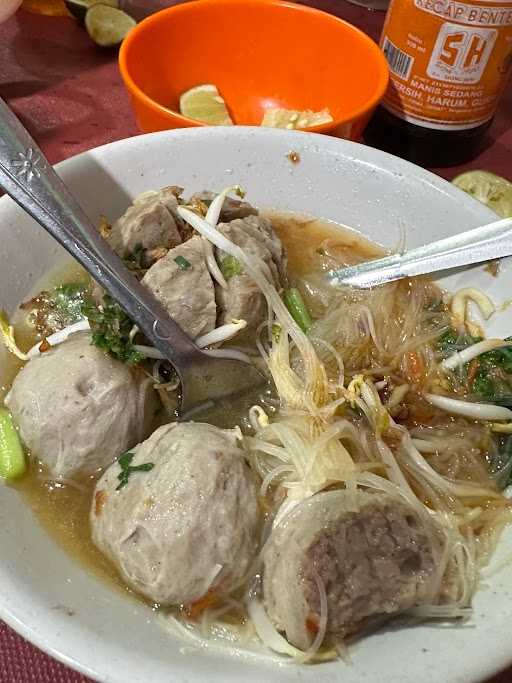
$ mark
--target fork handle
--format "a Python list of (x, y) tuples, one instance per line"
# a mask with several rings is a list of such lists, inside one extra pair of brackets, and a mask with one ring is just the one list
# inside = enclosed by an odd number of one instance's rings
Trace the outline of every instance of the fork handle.
[(147, 337), (174, 365), (178, 372), (190, 356), (199, 353), (198, 348), (147, 289), (140, 284), (117, 255), (100, 235), (83, 210), (53, 168), (28, 132), (0, 97), (0, 185), (8, 195), (62, 245), (121, 306)]
[(409, 251), (402, 255), (398, 254), (393, 255), (336, 271), (332, 277), (332, 283), (338, 285), (351, 285), (362, 288), (366, 288), (403, 278), (432, 273), (448, 269), (469, 265), (512, 255), (512, 218), (506, 218), (432, 243)]

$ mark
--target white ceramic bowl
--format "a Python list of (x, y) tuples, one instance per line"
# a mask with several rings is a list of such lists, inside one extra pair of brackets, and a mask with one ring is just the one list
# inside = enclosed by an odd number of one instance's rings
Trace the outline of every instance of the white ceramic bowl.
[[(232, 657), (208, 651), (183, 651), (183, 643), (167, 636), (150, 610), (114, 591), (88, 573), (47, 536), (14, 490), (0, 488), (0, 616), (21, 634), (63, 662), (104, 683), (239, 683), (345, 682), (414, 683), (468, 683), (483, 679), (510, 662), (511, 567), (490, 578), (476, 597), (471, 622), (465, 626), (444, 629), (431, 624), (407, 629), (388, 628), (367, 638), (352, 648), (352, 665), (339, 662), (313, 666), (280, 665), (267, 656)], [(328, 137), (300, 133), (235, 127), (231, 129), (202, 128), (151, 134), (114, 143), (67, 160), (57, 168), (95, 222), (101, 214), (114, 219), (139, 192), (169, 184), (182, 185), (189, 191), (210, 188), (216, 190), (238, 182), (248, 190), (248, 199), (259, 206), (304, 212), (346, 224), (388, 247), (397, 243), (400, 223), (407, 228), (407, 246), (415, 246), (474, 227), (493, 219), (493, 213), (444, 181), (404, 161), (363, 146)], [(0, 200), (0, 307), (11, 311), (47, 269), (65, 258), (64, 252), (7, 198)], [(508, 269), (495, 279), (478, 267), (451, 276), (442, 283), (451, 288), (470, 283), (484, 288), (499, 303), (511, 295), (512, 275)], [(510, 314), (504, 313), (493, 323), (495, 333), (510, 333)], [(503, 539), (494, 564), (510, 553), (511, 537)], [(286, 155), (292, 149), (300, 154), (300, 163), (292, 164)]]

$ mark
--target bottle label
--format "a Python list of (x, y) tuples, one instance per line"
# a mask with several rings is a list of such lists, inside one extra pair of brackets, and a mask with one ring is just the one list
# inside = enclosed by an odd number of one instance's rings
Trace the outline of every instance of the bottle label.
[(512, 0), (470, 0), (466, 2), (451, 0), (391, 0), (381, 40), (381, 46), (390, 67), (390, 84), (382, 105), (397, 116), (407, 121), (430, 128), (446, 130), (467, 129), (478, 126), (492, 118), (512, 68)]

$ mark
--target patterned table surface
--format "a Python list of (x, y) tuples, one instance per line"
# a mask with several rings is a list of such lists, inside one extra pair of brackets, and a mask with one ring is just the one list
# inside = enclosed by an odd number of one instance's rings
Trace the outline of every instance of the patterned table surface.
[[(19, 11), (12, 19), (0, 26), (0, 96), (7, 100), (53, 163), (95, 146), (134, 135), (138, 132), (118, 73), (115, 54), (95, 48), (73, 19), (42, 17)], [(51, 659), (15, 634), (0, 621), (0, 683), (87, 683), (87, 679)], [(440, 174), (449, 179), (463, 170), (481, 167), (512, 178), (512, 88), (510, 86), (493, 125), (490, 143), (480, 157), (463, 167), (439, 170)], [(315, 0), (309, 3), (346, 19), (377, 39), (383, 22), (383, 13), (369, 11), (349, 4), (343, 0)], [(512, 668), (487, 682), (506, 683), (512, 681)]]

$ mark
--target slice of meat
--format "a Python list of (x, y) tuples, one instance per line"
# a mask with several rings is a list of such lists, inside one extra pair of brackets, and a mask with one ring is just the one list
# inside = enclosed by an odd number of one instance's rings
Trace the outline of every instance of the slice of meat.
[[(258, 215), (258, 210), (246, 202), (234, 199), (230, 197), (225, 198), (220, 215), (220, 220), (223, 222), (229, 222), (235, 219), (241, 219), (253, 215)], [(209, 205), (213, 199), (217, 196), (216, 193), (206, 191), (195, 194), (191, 197), (190, 202), (193, 204), (194, 200), (198, 200)]]
[(273, 531), (264, 556), (264, 598), (268, 614), (278, 629), (284, 631), (289, 641), (302, 649), (307, 649), (316, 635), (315, 628), (320, 619), (320, 581), (325, 590), (327, 601), (327, 618), (326, 643), (335, 643), (376, 619), (396, 614), (408, 608), (431, 601), (436, 571), (444, 546), (444, 535), (428, 516), (422, 517), (408, 505), (387, 495), (360, 491), (333, 491), (317, 494), (287, 515)]
[(112, 248), (123, 258), (127, 257), (135, 253), (137, 248), (145, 249), (146, 266), (151, 265), (156, 259), (151, 252), (161, 255), (163, 249), (169, 249), (183, 242), (183, 222), (177, 213), (178, 202), (177, 195), (177, 188), (169, 187), (156, 191), (150, 191), (140, 195), (126, 211), (113, 225), (107, 239)]
[(263, 244), (267, 248), (278, 271), (280, 284), (284, 286), (287, 276), (286, 268), (287, 264), (286, 253), (282, 244), (274, 229), (270, 220), (258, 215), (259, 216), (250, 216), (243, 221), (243, 229), (257, 241)]
[(142, 282), (164, 306), (169, 313), (190, 336), (195, 337), (206, 333), (215, 328), (217, 313), (214, 285), (205, 261), (201, 237), (196, 236), (169, 251), (166, 256), (158, 261), (147, 271)]
[[(268, 221), (258, 216), (250, 216), (247, 218), (234, 220), (229, 223), (223, 223), (218, 226), (218, 230), (229, 240), (243, 249), (247, 255), (259, 257), (267, 266), (267, 272), (273, 284), (279, 289), (281, 285), (281, 276), (280, 272), (284, 258), (282, 246)], [(251, 276), (243, 270), (243, 266), (239, 264), (240, 272), (236, 272), (227, 279), (227, 288), (218, 288), (217, 293), (218, 302), (221, 308), (219, 324), (229, 323), (233, 319), (243, 319), (247, 321), (247, 329), (254, 330), (266, 318), (267, 310), (265, 298)], [(226, 254), (222, 250), (216, 249), (216, 258), (222, 270)]]

